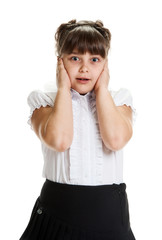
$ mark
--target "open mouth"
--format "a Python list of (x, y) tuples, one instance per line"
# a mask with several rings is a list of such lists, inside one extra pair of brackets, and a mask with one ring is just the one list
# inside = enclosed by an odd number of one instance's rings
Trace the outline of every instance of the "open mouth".
[(87, 81), (91, 79), (86, 78), (77, 78), (77, 80), (82, 81)]

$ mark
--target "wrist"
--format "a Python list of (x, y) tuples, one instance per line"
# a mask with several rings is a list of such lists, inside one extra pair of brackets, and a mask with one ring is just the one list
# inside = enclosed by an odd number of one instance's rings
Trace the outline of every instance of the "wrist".
[(70, 92), (71, 88), (69, 88), (65, 86), (61, 87), (59, 87), (58, 90), (60, 92)]
[(102, 92), (107, 92), (108, 90), (108, 88), (104, 86), (101, 86), (96, 89), (94, 91), (96, 95), (100, 94)]

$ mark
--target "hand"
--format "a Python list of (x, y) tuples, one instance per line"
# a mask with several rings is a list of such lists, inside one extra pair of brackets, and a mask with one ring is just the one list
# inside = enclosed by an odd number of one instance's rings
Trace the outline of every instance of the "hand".
[(94, 89), (95, 93), (96, 93), (98, 89), (102, 88), (102, 87), (107, 89), (108, 87), (110, 77), (109, 74), (108, 64), (108, 60), (106, 60), (103, 70), (100, 75), (95, 84)]
[(67, 72), (64, 66), (62, 58), (60, 58), (58, 57), (57, 67), (56, 74), (56, 84), (58, 89), (61, 88), (67, 88), (69, 91), (71, 88), (71, 82)]

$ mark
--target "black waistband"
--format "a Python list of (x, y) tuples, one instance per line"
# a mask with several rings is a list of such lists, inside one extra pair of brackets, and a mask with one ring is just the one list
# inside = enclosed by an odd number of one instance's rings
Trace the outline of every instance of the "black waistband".
[(115, 184), (116, 183), (112, 184), (98, 185), (84, 185), (68, 184), (62, 183), (50, 181), (51, 180), (46, 179), (46, 184), (50, 185), (49, 186), (50, 188), (50, 186), (55, 188), (56, 189), (64, 189), (65, 191), (68, 190), (69, 192), (69, 189), (74, 190), (87, 191), (104, 190), (109, 191), (117, 189), (117, 190), (124, 191), (126, 190), (126, 185), (125, 183)]
[(48, 180), (46, 180), (42, 188), (40, 196), (40, 200), (50, 206), (53, 202), (62, 200), (62, 199), (66, 198), (67, 201), (73, 202), (74, 197), (79, 203), (81, 198), (82, 200), (83, 198), (83, 202), (87, 200), (89, 202), (95, 198), (99, 198), (99, 196), (104, 196), (105, 199), (111, 197), (114, 191), (115, 192), (124, 193), (126, 189), (126, 184), (124, 183), (119, 184), (103, 185), (97, 185), (93, 186), (85, 185), (77, 185), (67, 184), (55, 182)]

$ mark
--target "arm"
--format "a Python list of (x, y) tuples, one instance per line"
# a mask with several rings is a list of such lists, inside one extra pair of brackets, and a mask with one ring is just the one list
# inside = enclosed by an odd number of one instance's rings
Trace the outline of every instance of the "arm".
[(57, 73), (57, 83), (58, 89), (55, 101), (54, 107), (41, 107), (40, 109), (36, 109), (33, 114), (31, 119), (33, 128), (38, 137), (51, 148), (57, 151), (62, 152), (69, 148), (72, 142), (73, 136), (73, 125), (72, 102), (70, 88), (71, 84), (65, 69), (64, 68), (62, 60), (60, 60), (58, 64)]
[(107, 66), (106, 65), (98, 80), (98, 83), (96, 83), (95, 94), (96, 92), (96, 105), (98, 117), (100, 131), (102, 139), (107, 148), (111, 150), (116, 151), (124, 147), (131, 137), (133, 132), (132, 127), (132, 112), (131, 108), (125, 105), (118, 107), (115, 104), (107, 87), (109, 80), (109, 75)]

